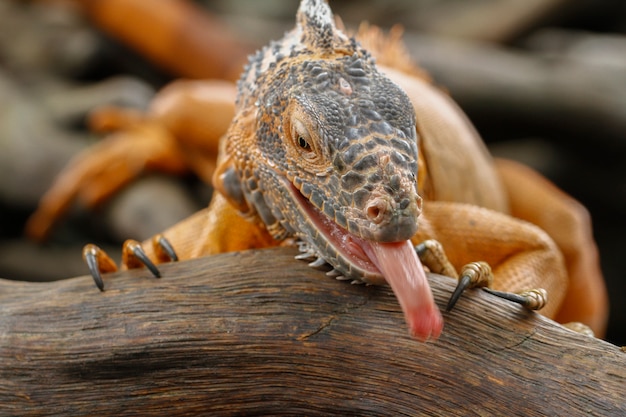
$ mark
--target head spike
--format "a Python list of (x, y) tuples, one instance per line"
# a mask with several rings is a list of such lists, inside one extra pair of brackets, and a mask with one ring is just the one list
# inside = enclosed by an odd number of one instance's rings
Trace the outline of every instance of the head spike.
[(338, 32), (335, 26), (333, 14), (326, 0), (302, 0), (297, 13), (297, 25), (301, 32), (301, 40), (302, 44), (313, 50), (317, 49), (332, 52), (334, 45), (334, 39)]

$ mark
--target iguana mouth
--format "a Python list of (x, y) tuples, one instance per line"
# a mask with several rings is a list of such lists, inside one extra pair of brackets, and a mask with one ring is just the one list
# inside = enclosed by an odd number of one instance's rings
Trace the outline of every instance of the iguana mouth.
[(342, 270), (345, 268), (328, 258), (328, 254), (319, 254), (320, 242), (307, 242), (316, 246), (317, 254), (341, 272), (350, 275), (360, 275), (348, 277), (366, 282), (366, 283), (379, 284), (386, 282), (390, 285), (399, 302), (412, 335), (423, 340), (431, 338), (436, 339), (442, 331), (443, 320), (433, 298), (423, 267), (417, 256), (410, 240), (393, 243), (369, 241), (356, 236), (326, 217), (303, 196), (294, 185), (290, 184), (289, 189), (296, 203), (309, 219), (318, 234), (322, 235), (326, 246), (330, 245), (337, 255), (347, 262), (351, 273)]
[[(325, 243), (332, 246), (334, 250), (360, 272), (363, 276), (351, 276), (349, 278), (374, 284), (379, 284), (384, 282), (384, 275), (367, 254), (370, 245), (369, 242), (351, 233), (324, 215), (307, 199), (300, 192), (294, 185), (290, 185), (290, 190), (293, 197), (318, 232), (323, 235)], [(330, 260), (326, 259), (326, 261), (332, 264)]]

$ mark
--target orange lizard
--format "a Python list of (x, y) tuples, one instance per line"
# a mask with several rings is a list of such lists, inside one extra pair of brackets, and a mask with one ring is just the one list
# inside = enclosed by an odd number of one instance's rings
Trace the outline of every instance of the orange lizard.
[[(385, 38), (378, 29), (363, 25), (354, 39), (337, 26), (325, 0), (302, 0), (295, 28), (251, 57), (236, 87), (220, 81), (179, 81), (162, 91), (146, 114), (110, 109), (95, 114), (96, 129), (120, 131), (74, 160), (59, 177), (27, 224), (27, 233), (42, 238), (75, 197), (93, 206), (148, 167), (178, 173), (190, 168), (206, 181), (212, 180), (216, 192), (210, 206), (142, 244), (131, 239), (123, 245), (123, 268), (147, 267), (158, 277), (157, 263), (230, 251), (296, 243), (313, 268), (330, 265), (327, 276), (374, 284), (389, 283), (402, 306), (411, 334), (420, 339), (437, 338), (443, 329), (443, 319), (432, 297), (421, 262), (434, 272), (461, 278), (451, 304), (467, 286), (485, 285), (508, 293), (500, 294), (531, 307), (543, 307), (545, 291), (551, 298), (541, 313), (562, 322), (580, 321), (602, 335), (607, 319), (606, 293), (586, 209), (532, 170), (510, 161), (493, 161), (472, 126), (451, 99), (436, 88), (407, 55), (397, 30)], [(100, 289), (104, 289), (101, 274), (118, 268), (96, 245), (87, 245), (83, 254)], [(523, 292), (536, 287), (544, 291)]]

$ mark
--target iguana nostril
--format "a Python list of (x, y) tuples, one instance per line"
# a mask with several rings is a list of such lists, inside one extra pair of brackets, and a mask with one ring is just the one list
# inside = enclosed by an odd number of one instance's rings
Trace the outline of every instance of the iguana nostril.
[(366, 213), (369, 219), (373, 222), (377, 224), (381, 223), (385, 217), (385, 215), (389, 209), (389, 202), (384, 199), (380, 198), (375, 198), (369, 202), (366, 209)]

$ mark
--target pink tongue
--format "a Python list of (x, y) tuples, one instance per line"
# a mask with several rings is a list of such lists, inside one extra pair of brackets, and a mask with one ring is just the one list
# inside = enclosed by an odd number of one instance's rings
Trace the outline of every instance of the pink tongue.
[(437, 339), (443, 328), (443, 319), (440, 312), (435, 303), (423, 268), (410, 241), (395, 243), (383, 243), (370, 241), (368, 245), (363, 246), (364, 250), (383, 275), (393, 290), (404, 313), (411, 335), (423, 341), (430, 338)]

